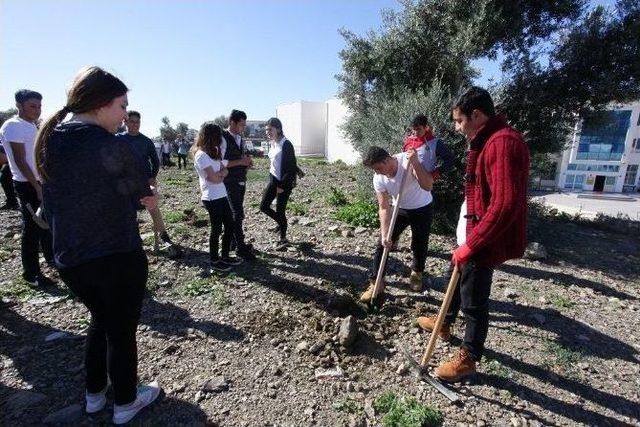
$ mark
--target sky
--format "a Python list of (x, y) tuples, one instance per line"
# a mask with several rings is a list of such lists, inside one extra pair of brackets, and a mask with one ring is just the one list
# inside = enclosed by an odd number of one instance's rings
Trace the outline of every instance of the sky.
[[(381, 10), (401, 8), (396, 0), (92, 0), (0, 0), (0, 111), (13, 107), (13, 95), (18, 88), (29, 88), (43, 93), (43, 118), (64, 106), (66, 99), (65, 91), (76, 72), (84, 65), (98, 65), (117, 75), (129, 88), (129, 106), (142, 114), (142, 132), (152, 137), (158, 135), (162, 116), (168, 116), (173, 124), (184, 122), (196, 129), (203, 123), (236, 108), (244, 110), (250, 120), (264, 120), (275, 115), (276, 106), (301, 100), (323, 101), (336, 96), (339, 86), (335, 76), (341, 69), (339, 52), (346, 44), (338, 31), (342, 27), (361, 35), (382, 28)], [(481, 60), (476, 63), (483, 72), (477, 83), (485, 85), (490, 78), (500, 78), (497, 63)], [(597, 3), (611, 3), (613, 0), (602, 0)]]

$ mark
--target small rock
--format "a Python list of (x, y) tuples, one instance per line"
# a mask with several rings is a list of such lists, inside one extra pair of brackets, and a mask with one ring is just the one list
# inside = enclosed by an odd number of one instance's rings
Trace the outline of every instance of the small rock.
[(354, 237), (354, 234), (352, 230), (348, 229), (344, 230), (343, 229), (341, 233), (342, 237)]
[(315, 376), (316, 380), (330, 380), (339, 379), (343, 377), (344, 373), (342, 369), (338, 365), (338, 367), (331, 369), (324, 370), (319, 368), (315, 370)]
[(350, 315), (342, 320), (339, 332), (338, 333), (338, 337), (340, 344), (347, 348), (351, 346), (355, 341), (357, 337), (358, 333), (358, 327), (356, 319)]
[(76, 424), (79, 419), (83, 417), (84, 413), (83, 408), (80, 404), (73, 404), (50, 414), (41, 422), (44, 424)]
[(543, 245), (538, 242), (530, 242), (525, 251), (524, 258), (531, 260), (544, 260), (548, 258), (548, 254), (546, 249)]
[(505, 288), (503, 294), (505, 298), (510, 299), (516, 298), (518, 295), (518, 294), (514, 289), (510, 288)]
[(227, 379), (223, 376), (217, 376), (210, 379), (204, 383), (201, 389), (202, 391), (207, 392), (217, 393), (229, 390), (229, 383)]
[(355, 228), (355, 234), (363, 234), (368, 232), (368, 228), (359, 226)]
[(408, 371), (408, 367), (403, 363), (399, 365), (396, 371), (397, 374), (399, 375), (403, 375)]
[(296, 347), (295, 349), (296, 353), (300, 353), (304, 351), (309, 349), (309, 345), (307, 341), (301, 341)]
[(364, 411), (367, 417), (371, 419), (375, 419), (375, 410), (373, 407), (373, 400), (369, 398), (365, 400), (364, 407)]
[(325, 344), (323, 341), (318, 341), (315, 343), (309, 348), (309, 352), (314, 355), (316, 355), (324, 348)]

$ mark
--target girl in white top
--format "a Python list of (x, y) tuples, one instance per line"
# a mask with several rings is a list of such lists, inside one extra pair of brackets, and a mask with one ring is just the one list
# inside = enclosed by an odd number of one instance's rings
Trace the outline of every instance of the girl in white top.
[[(201, 127), (192, 150), (194, 154), (194, 165), (199, 178), (202, 202), (209, 214), (211, 224), (210, 243), (210, 251), (211, 271), (229, 271), (232, 265), (238, 265), (242, 260), (229, 256), (231, 239), (234, 228), (233, 216), (229, 203), (225, 186), (223, 181), (227, 174), (228, 170), (221, 159), (222, 155), (220, 144), (222, 139), (222, 129), (212, 122), (205, 122)], [(222, 240), (221, 257), (219, 253), (219, 240), (222, 232)]]

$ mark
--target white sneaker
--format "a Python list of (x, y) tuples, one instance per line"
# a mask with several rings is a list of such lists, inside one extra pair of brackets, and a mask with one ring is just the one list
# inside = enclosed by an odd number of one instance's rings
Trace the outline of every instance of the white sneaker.
[(117, 425), (124, 424), (128, 422), (132, 419), (144, 408), (152, 403), (159, 396), (161, 389), (156, 381), (154, 381), (147, 385), (142, 385), (138, 387), (136, 399), (134, 402), (124, 405), (114, 405), (113, 423)]
[(96, 393), (85, 392), (86, 404), (85, 411), (89, 414), (93, 414), (102, 410), (105, 406), (107, 401), (106, 396), (106, 392), (108, 388), (108, 384), (103, 391)]

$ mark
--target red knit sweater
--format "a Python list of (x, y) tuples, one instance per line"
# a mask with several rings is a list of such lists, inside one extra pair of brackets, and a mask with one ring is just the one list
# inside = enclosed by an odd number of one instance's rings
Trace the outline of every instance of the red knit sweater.
[(503, 117), (497, 116), (490, 119), (478, 132), (471, 142), (467, 157), (465, 192), (467, 203), (467, 229), (465, 245), (469, 258), (483, 265), (495, 266), (509, 259), (522, 257), (526, 246), (527, 199), (527, 189), (529, 169), (529, 150), (522, 137), (518, 132), (508, 126)]

